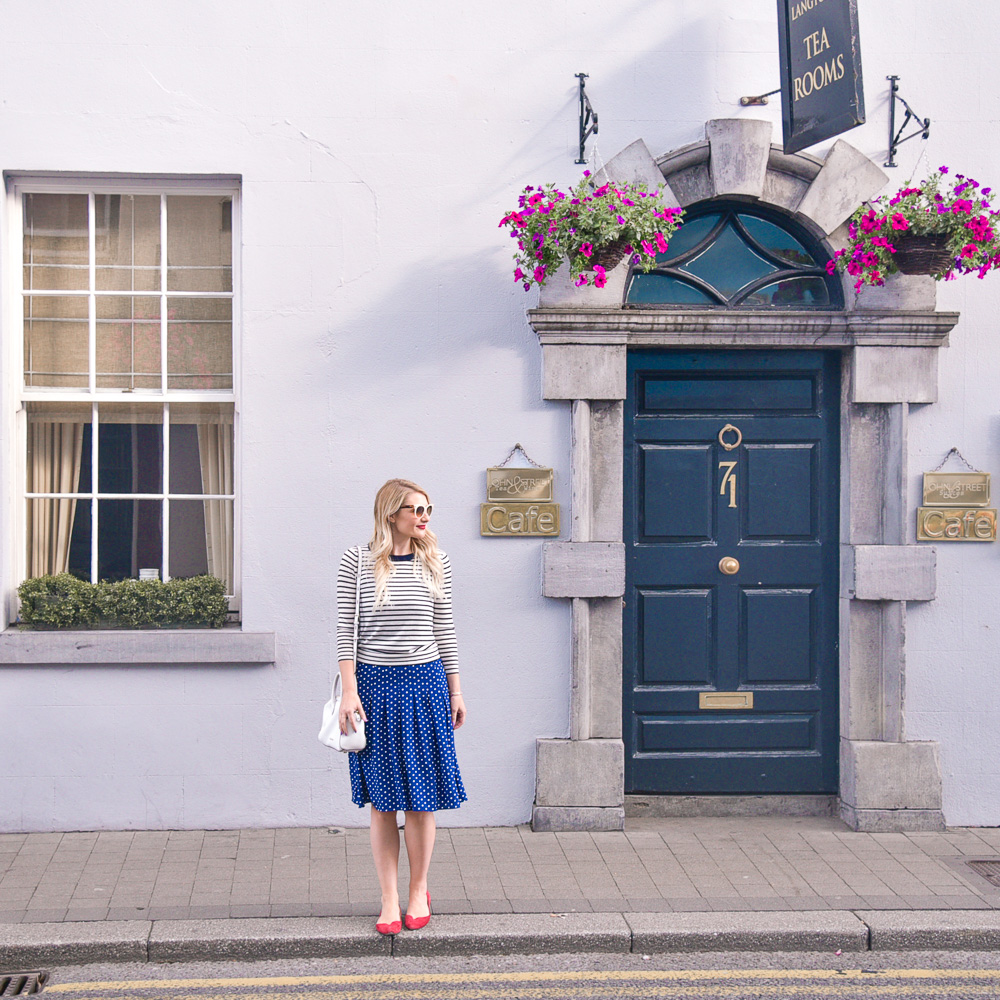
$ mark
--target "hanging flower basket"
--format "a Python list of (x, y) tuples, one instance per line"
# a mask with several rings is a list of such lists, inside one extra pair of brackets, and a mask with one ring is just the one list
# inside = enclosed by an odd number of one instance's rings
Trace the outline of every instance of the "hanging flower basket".
[(955, 257), (950, 245), (951, 240), (948, 234), (913, 234), (894, 238), (895, 255), (892, 260), (899, 272), (909, 275), (933, 275), (947, 271), (954, 265)]
[(648, 271), (656, 266), (658, 256), (667, 252), (668, 241), (681, 223), (683, 209), (664, 204), (662, 188), (647, 190), (645, 184), (608, 182), (596, 187), (591, 181), (589, 171), (585, 171), (582, 180), (566, 193), (551, 184), (525, 188), (518, 200), (518, 208), (504, 215), (499, 225), (508, 228), (510, 237), (516, 240), (514, 279), (527, 291), (535, 284), (542, 286), (551, 274), (568, 262), (572, 282), (578, 286), (593, 284), (597, 289), (607, 284), (607, 272), (628, 256), (638, 269)]
[(619, 239), (595, 248), (587, 266), (592, 267), (597, 264), (607, 270), (613, 269), (623, 259), (630, 248), (628, 241)]
[(886, 202), (878, 197), (858, 208), (848, 222), (848, 242), (827, 264), (828, 274), (841, 269), (856, 279), (854, 285), (856, 293), (865, 285), (883, 285), (887, 276), (899, 272), (910, 275), (928, 275), (936, 279), (954, 280), (958, 275), (976, 273), (980, 279), (1000, 265), (1000, 212), (993, 209), (990, 199), (992, 190), (959, 173), (949, 185), (944, 179), (949, 169), (943, 165), (919, 186), (902, 188)]

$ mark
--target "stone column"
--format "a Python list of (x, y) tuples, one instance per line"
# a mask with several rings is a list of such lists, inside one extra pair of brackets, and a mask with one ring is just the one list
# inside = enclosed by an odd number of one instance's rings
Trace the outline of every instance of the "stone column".
[(543, 548), (542, 591), (545, 596), (572, 600), (572, 683), (569, 739), (538, 739), (536, 746), (536, 793), (531, 826), (537, 831), (619, 830), (624, 828), (624, 748), (621, 731), (622, 598), (624, 594), (624, 547), (622, 541), (622, 446), (626, 361), (624, 346), (554, 345), (543, 347), (543, 396), (572, 401), (572, 540), (546, 543)]
[(845, 360), (843, 423), (843, 467), (850, 470), (842, 503), (844, 558), (841, 629), (841, 817), (853, 828), (865, 831), (935, 830), (944, 828), (939, 754), (936, 742), (908, 742), (905, 731), (905, 630), (907, 601), (934, 599), (936, 552), (931, 546), (908, 544), (911, 512), (906, 501), (908, 404), (936, 401), (936, 348), (857, 347)]

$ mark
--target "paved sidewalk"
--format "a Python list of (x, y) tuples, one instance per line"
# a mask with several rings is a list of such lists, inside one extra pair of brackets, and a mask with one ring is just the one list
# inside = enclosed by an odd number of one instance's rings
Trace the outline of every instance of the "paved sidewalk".
[[(628, 913), (777, 911), (1000, 910), (1000, 891), (966, 865), (968, 859), (1000, 857), (1000, 829), (953, 829), (943, 833), (860, 834), (829, 818), (629, 819), (625, 833), (533, 834), (528, 827), (439, 829), (430, 881), (434, 913)], [(0, 924), (100, 921), (367, 916), (376, 914), (379, 894), (365, 829), (124, 832), (0, 835)], [(405, 850), (401, 884), (406, 887)]]

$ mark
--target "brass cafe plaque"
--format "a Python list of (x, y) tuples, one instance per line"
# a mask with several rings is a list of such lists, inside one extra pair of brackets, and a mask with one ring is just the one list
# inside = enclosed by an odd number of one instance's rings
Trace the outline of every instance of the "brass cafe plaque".
[(997, 510), (980, 507), (936, 507), (924, 506), (917, 509), (917, 540), (941, 542), (946, 541), (974, 541), (989, 542), (997, 540), (996, 530)]
[(481, 535), (494, 537), (511, 536), (558, 536), (560, 531), (560, 512), (558, 503), (532, 503), (515, 501), (513, 502), (490, 502), (481, 504)]
[(552, 501), (554, 473), (553, 468), (514, 468), (500, 467), (487, 468), (487, 500), (500, 502), (511, 501)]
[(492, 537), (557, 537), (560, 532), (560, 504), (552, 502), (554, 474), (553, 468), (515, 468), (500, 466), (487, 468), (487, 502), (481, 505), (481, 535)]
[(957, 473), (931, 472), (923, 474), (923, 505), (928, 506), (987, 507), (990, 502), (990, 474), (982, 472), (963, 472)]

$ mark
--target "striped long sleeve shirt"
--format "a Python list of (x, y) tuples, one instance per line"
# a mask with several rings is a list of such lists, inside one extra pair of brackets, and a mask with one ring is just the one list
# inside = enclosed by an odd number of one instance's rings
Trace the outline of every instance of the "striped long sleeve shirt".
[[(357, 660), (365, 663), (394, 666), (428, 662), (441, 658), (446, 673), (458, 673), (457, 643), (452, 612), (450, 560), (441, 552), (444, 574), (444, 600), (435, 600), (418, 574), (419, 568), (414, 556), (393, 557), (393, 572), (389, 580), (389, 602), (376, 611), (374, 607), (375, 587), (372, 565), (368, 547), (363, 545), (360, 602), (360, 625)], [(337, 649), (339, 660), (354, 659), (354, 623), (359, 550), (351, 548), (342, 556), (337, 581)]]

